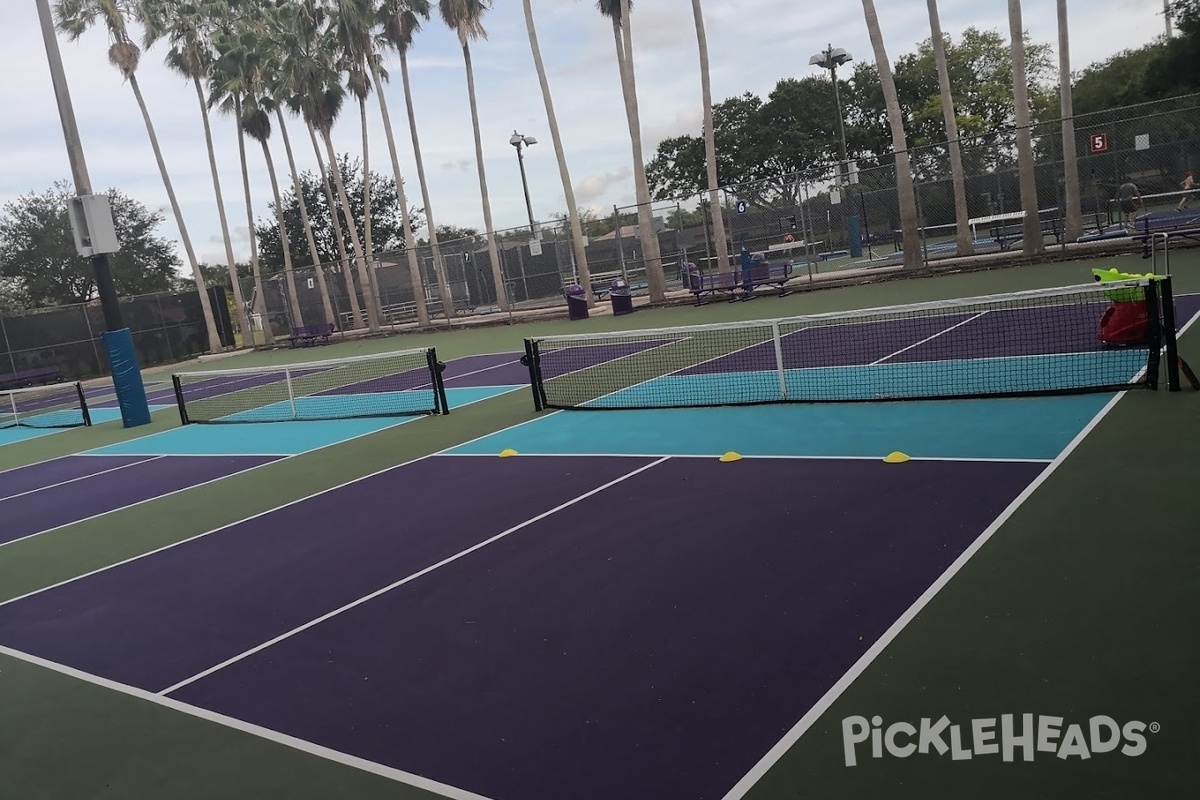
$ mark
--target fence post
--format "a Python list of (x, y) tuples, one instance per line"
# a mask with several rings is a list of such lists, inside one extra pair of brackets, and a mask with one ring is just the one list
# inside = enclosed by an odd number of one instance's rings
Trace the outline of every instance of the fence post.
[(628, 286), (629, 282), (623, 247), (623, 240), (621, 230), (621, 220), (618, 207), (614, 204), (613, 208), (614, 214), (614, 222), (615, 240), (617, 244), (618, 256), (618, 260), (623, 279)]

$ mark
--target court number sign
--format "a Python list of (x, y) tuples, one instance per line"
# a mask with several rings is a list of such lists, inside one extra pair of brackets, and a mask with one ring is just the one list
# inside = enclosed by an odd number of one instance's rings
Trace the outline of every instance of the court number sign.
[(736, 203), (736, 210), (737, 214), (746, 214), (748, 210), (748, 201), (744, 200), (738, 200)]
[(1105, 153), (1108, 149), (1108, 138), (1106, 133), (1098, 133), (1090, 135), (1090, 153)]

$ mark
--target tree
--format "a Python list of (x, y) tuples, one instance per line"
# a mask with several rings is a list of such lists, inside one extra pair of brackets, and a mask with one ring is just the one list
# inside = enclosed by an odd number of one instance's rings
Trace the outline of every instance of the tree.
[[(47, 191), (26, 194), (5, 205), (0, 224), (0, 290), (6, 283), (11, 291), (10, 299), (18, 299), (29, 307), (54, 306), (86, 302), (98, 296), (91, 260), (77, 255), (68, 210), (74, 191), (68, 181), (58, 181)], [(171, 290), (181, 264), (172, 243), (157, 232), (165, 216), (112, 188), (108, 193), (121, 250), (108, 256), (118, 296), (129, 296)]]
[(1031, 120), (1025, 66), (1024, 30), (1022, 24), (1020, 0), (1008, 0), (1014, 87), (1014, 100), (1021, 202), (1024, 213), (1023, 224), (1023, 252), (1028, 255), (1044, 252), (1044, 243), (1041, 231), (1040, 206), (1037, 190), (1034, 157), (1032, 145)]
[(926, 0), (931, 28), (931, 42), (936, 64), (939, 84), (939, 91), (950, 160), (955, 207), (957, 255), (964, 256), (972, 254), (974, 249), (969, 222), (969, 214), (966, 196), (964, 170), (961, 156), (958, 129), (945, 49), (945, 43), (941, 27), (936, 0)]
[(118, 3), (111, 0), (58, 0), (54, 9), (57, 28), (74, 42), (97, 23), (103, 24), (108, 33), (110, 42), (109, 59), (129, 84), (142, 115), (148, 136), (197, 288), (207, 331), (210, 352), (220, 352), (222, 348), (211, 306), (183, 216), (159, 145), (158, 138), (138, 82), (136, 73), (140, 60), (141, 50), (129, 36), (125, 15), (130, 12), (129, 4)]
[(864, 13), (887, 110), (889, 126), (892, 134), (900, 221), (902, 233), (904, 266), (909, 269), (918, 266), (921, 258), (915, 197), (903, 119), (894, 82), (873, 0), (862, 0)]
[[(664, 301), (666, 286), (657, 236), (653, 228), (652, 210), (642, 146), (631, 31), (631, 0), (597, 0), (601, 14), (610, 19), (613, 30), (616, 54), (632, 149), (635, 190), (638, 213), (638, 226), (651, 303)], [(589, 294), (590, 304), (590, 287), (585, 287)]]
[[(148, 49), (162, 39), (166, 38), (169, 48), (164, 60), (168, 67), (191, 82), (196, 92), (201, 114), (218, 215), (230, 278), (235, 275), (235, 260), (213, 142), (210, 117), (203, 83), (212, 67), (214, 54), (209, 36), (221, 9), (206, 5), (200, 6), (175, 0), (143, 0), (140, 14), (144, 29), (143, 45)], [(241, 330), (250, 330), (249, 318), (239, 282), (231, 279), (224, 282), (231, 288), (234, 313)], [(211, 275), (200, 264), (200, 270), (208, 283), (212, 283)]]
[(591, 280), (583, 234), (556, 115), (537, 36), (530, 0), (523, 0), (527, 31), (533, 58), (541, 89), (567, 207), (566, 215), (572, 240), (576, 268), (580, 285), (584, 286), (589, 304), (595, 304), (594, 296), (591, 292)]
[(453, 297), (442, 259), (439, 243), (439, 226), (435, 225), (431, 201), (422, 156), (409, 76), (407, 55), (422, 21), (430, 19), (431, 7), (428, 0), (396, 0), (397, 5), (394, 16), (384, 22), (381, 37), (384, 44), (396, 50), (399, 57), (410, 134), (425, 214), (430, 229), (428, 244), (432, 251), (434, 271), (437, 277), (444, 315), (449, 319), (454, 315)]
[[(335, 213), (338, 227), (344, 230), (353, 222), (362, 236), (366, 216), (363, 210), (363, 175), (361, 162), (344, 153), (340, 158), (339, 171), (343, 174), (352, 211), (349, 220), (340, 205), (329, 206), (321, 177), (307, 171), (300, 174), (299, 179), (302, 194), (298, 197), (294, 189), (282, 193), (282, 207), (285, 226), (297, 260), (313, 260), (310, 244), (303, 232), (303, 221), (300, 211), (302, 197), (317, 250), (316, 260), (322, 263), (336, 263), (339, 259), (335, 230)], [(378, 250), (406, 252), (407, 246), (399, 198), (393, 178), (372, 171), (370, 192), (373, 233)], [(283, 256), (278, 227), (273, 223), (264, 222), (257, 225), (255, 230), (263, 263), (277, 269), (281, 267)], [(421, 209), (409, 208), (409, 214), (415, 227), (419, 228), (425, 224)]]
[(496, 290), (497, 304), (503, 312), (510, 308), (501, 267), (492, 218), (490, 200), (487, 187), (470, 45), (471, 41), (486, 37), (486, 31), (482, 24), (483, 13), (490, 7), (490, 0), (439, 0), (439, 10), (445, 24), (456, 32), (463, 54), (467, 82), (468, 96), (475, 144), (476, 158), (488, 248)]
[[(717, 209), (720, 205), (712, 109), (710, 71), (703, 15), (700, 0), (692, 0), (693, 13), (697, 34), (701, 77), (706, 173), (710, 207)], [(729, 271), (728, 246), (723, 214), (713, 214), (715, 245), (719, 271), (724, 273)]]

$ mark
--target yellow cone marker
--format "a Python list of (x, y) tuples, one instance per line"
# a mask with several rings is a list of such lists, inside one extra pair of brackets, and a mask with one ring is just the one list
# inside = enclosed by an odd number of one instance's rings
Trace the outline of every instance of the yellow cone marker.
[(911, 458), (906, 454), (899, 451), (894, 451), (888, 455), (883, 459), (885, 463), (896, 464), (908, 462)]
[(499, 457), (504, 458), (512, 457), (518, 455), (518, 451), (510, 448), (508, 449), (504, 449), (499, 455)]
[(738, 452), (730, 451), (722, 455), (719, 460), (723, 463), (729, 463), (738, 461), (744, 458)]

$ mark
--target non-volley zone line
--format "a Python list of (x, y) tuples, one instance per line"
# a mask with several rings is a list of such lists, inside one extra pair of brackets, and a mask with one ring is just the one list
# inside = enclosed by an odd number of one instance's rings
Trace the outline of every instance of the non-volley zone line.
[[(899, 470), (879, 462), (746, 460), (731, 470), (712, 459), (469, 459), (432, 457), (326, 493), (219, 533), (0, 606), (0, 643), (12, 651), (136, 692), (151, 692), (181, 710), (220, 715), (475, 795), (536, 800), (652, 796), (659, 800), (713, 797), (731, 787), (832, 684), (831, 666), (847, 670), (1046, 465), (918, 462)], [(370, 520), (359, 497), (409, 486), (429, 503), (406, 508), (415, 525), (396, 529)], [(776, 504), (696, 504), (692, 487), (719, 483), (740, 497), (766, 482), (797, 487)], [(489, 487), (487, 511), (449, 499), (462, 482)], [(321, 521), (330, 513), (341, 517), (343, 535), (330, 538)], [(217, 660), (220, 649), (255, 634), (257, 643)], [(853, 501), (865, 490), (882, 499), (875, 505)], [(134, 600), (153, 591), (154, 605)], [(249, 569), (229, 571), (230, 558)], [(280, 631), (262, 638), (267, 623)], [(210, 667), (185, 672), (208, 658)], [(668, 531), (687, 530), (686, 542)], [(53, 614), (53, 634), (42, 621)]]

